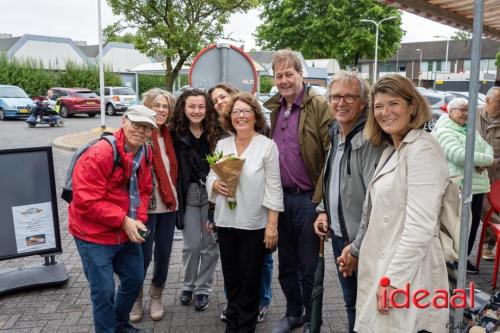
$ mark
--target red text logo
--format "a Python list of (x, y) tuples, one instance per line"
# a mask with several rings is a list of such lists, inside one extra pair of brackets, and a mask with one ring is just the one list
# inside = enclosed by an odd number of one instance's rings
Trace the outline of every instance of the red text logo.
[[(467, 291), (463, 289), (454, 289), (451, 293), (447, 290), (443, 289), (437, 289), (433, 291), (422, 289), (411, 290), (409, 281), (408, 281), (403, 289), (386, 289), (382, 294), (382, 302), (384, 307), (401, 308), (410, 308), (410, 301), (415, 307), (423, 309), (431, 306), (434, 308), (461, 308), (474, 307), (474, 282), (470, 282), (469, 289), (469, 305), (467, 305)], [(380, 280), (380, 286), (384, 287), (389, 287), (391, 282), (389, 278), (384, 276)]]

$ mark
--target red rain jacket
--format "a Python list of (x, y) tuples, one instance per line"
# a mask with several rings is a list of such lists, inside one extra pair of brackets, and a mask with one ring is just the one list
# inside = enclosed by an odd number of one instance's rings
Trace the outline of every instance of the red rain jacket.
[[(75, 237), (88, 242), (106, 245), (116, 245), (128, 242), (129, 238), (123, 230), (122, 225), (129, 209), (129, 201), (128, 186), (131, 175), (133, 154), (124, 152), (125, 139), (123, 130), (121, 129), (114, 133), (117, 149), (121, 159), (121, 166), (115, 166), (113, 171), (113, 153), (111, 145), (105, 140), (101, 140), (90, 147), (79, 159), (75, 166), (73, 173), (73, 198), (69, 206), (68, 220), (70, 233)], [(137, 219), (145, 223), (147, 219), (147, 211), (152, 189), (152, 184), (150, 164), (143, 158), (137, 172), (138, 187), (140, 195), (140, 205), (137, 209)], [(152, 156), (150, 151), (143, 156)]]

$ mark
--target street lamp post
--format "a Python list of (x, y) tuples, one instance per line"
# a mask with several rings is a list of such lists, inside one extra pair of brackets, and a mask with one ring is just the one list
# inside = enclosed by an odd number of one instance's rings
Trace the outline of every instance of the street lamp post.
[(372, 23), (376, 26), (375, 43), (375, 54), (373, 72), (373, 81), (374, 83), (377, 79), (377, 74), (378, 54), (378, 45), (379, 27), (382, 22), (398, 18), (395, 16), (391, 16), (386, 18), (385, 18), (377, 22), (373, 20), (367, 19), (362, 19), (359, 21), (364, 22)]
[(415, 51), (420, 53), (419, 68), (418, 85), (420, 88), (421, 84), (422, 67), (422, 55), (423, 53), (421, 49), (415, 49), (417, 50)]
[(449, 46), (449, 41), (450, 41), (449, 37), (438, 35), (432, 37), (437, 38), (442, 38), (446, 39), (447, 43), (446, 44), (446, 50), (445, 63), (446, 69), (448, 72), (449, 73), (451, 72), (450, 67), (448, 62)]

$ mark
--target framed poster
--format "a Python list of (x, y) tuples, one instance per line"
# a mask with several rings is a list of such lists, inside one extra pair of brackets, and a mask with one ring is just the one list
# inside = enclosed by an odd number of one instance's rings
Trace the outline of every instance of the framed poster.
[(27, 148), (0, 150), (0, 225), (1, 229), (0, 236), (0, 260), (4, 260), (33, 255), (50, 255), (62, 252), (60, 234), (56, 193), (53, 160), (52, 147)]

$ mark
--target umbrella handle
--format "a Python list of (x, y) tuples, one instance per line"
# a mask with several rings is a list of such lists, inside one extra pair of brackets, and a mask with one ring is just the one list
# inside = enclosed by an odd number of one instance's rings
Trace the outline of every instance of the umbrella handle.
[(320, 240), (319, 257), (324, 257), (324, 248), (325, 238), (321, 237)]

